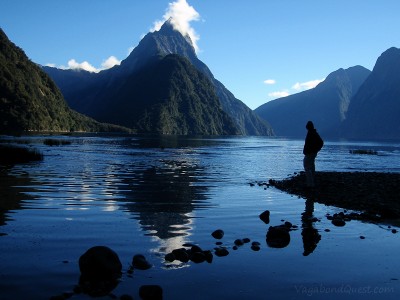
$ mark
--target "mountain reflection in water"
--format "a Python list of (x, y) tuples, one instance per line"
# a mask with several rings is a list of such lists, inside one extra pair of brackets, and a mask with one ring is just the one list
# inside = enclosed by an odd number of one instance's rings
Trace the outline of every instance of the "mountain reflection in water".
[(124, 182), (127, 186), (123, 192), (125, 196), (123, 207), (134, 215), (134, 218), (139, 220), (140, 225), (147, 233), (147, 235), (156, 236), (162, 239), (166, 239), (177, 236), (187, 235), (190, 228), (191, 218), (190, 214), (195, 210), (211, 207), (211, 203), (207, 202), (207, 188), (200, 180), (202, 169), (193, 161), (182, 159), (184, 160), (160, 160), (159, 165), (148, 168), (142, 171), (138, 171), (131, 180), (125, 178)]
[[(67, 139), (71, 143), (56, 147), (43, 145), (44, 135), (19, 138), (28, 140), (28, 147), (35, 147), (44, 154), (44, 162), (14, 166), (5, 176), (0, 175), (0, 267), (0, 299), (47, 299), (64, 291), (73, 291), (79, 277), (78, 259), (89, 248), (98, 245), (108, 246), (119, 255), (125, 273), (135, 254), (143, 254), (153, 267), (149, 270), (123, 274), (122, 280), (112, 292), (115, 298), (128, 294), (139, 300), (139, 286), (155, 284), (162, 286), (167, 299), (264, 299), (266, 295), (272, 299), (306, 299), (310, 297), (300, 291), (317, 287), (336, 288), (348, 283), (354, 288), (371, 287), (386, 292), (379, 295), (360, 295), (372, 300), (374, 296), (397, 299), (399, 295), (398, 255), (399, 243), (397, 228), (352, 220), (343, 227), (337, 227), (326, 217), (342, 211), (336, 207), (322, 205), (311, 199), (293, 197), (274, 188), (248, 184), (284, 178), (302, 169), (302, 149), (304, 141), (258, 137), (206, 138), (186, 137), (84, 136), (59, 136), (58, 139)], [(400, 144), (327, 142), (317, 160), (318, 171), (353, 171), (399, 172)], [(190, 243), (212, 252), (219, 244), (230, 253), (225, 257), (215, 256), (212, 263), (198, 264), (191, 262), (171, 266), (165, 259), (165, 254)], [(270, 227), (278, 227), (290, 223), (290, 243), (280, 248), (269, 247), (265, 237)], [(372, 157), (351, 155), (348, 149), (372, 149), (381, 153)], [(235, 247), (236, 239), (245, 239), (260, 243), (258, 251), (253, 251), (249, 243)], [(220, 241), (210, 235), (216, 229), (221, 229), (226, 233)], [(266, 210), (270, 211), (270, 219), (267, 225), (258, 216)], [(74, 294), (72, 298), (83, 299), (82, 295)]]

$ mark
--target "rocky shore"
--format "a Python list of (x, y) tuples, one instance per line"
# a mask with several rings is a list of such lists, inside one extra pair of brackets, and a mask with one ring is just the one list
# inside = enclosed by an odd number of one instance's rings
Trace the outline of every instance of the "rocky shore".
[(289, 178), (282, 180), (270, 180), (268, 184), (288, 193), (328, 205), (332, 205), (346, 209), (357, 210), (363, 212), (364, 216), (381, 220), (394, 219), (400, 219), (400, 173), (355, 172), (317, 172), (316, 177), (316, 187), (312, 189), (306, 188), (305, 184), (306, 180), (304, 172), (300, 172)]

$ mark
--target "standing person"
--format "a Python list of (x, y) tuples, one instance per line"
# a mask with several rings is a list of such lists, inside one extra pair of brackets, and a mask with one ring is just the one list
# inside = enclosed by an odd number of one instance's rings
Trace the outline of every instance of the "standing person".
[(312, 121), (308, 121), (306, 125), (306, 129), (308, 130), (305, 140), (303, 151), (304, 157), (303, 163), (306, 176), (306, 181), (307, 187), (311, 188), (315, 187), (315, 183), (314, 179), (315, 173), (315, 159), (318, 153), (321, 149), (323, 145), (323, 141), (317, 132)]

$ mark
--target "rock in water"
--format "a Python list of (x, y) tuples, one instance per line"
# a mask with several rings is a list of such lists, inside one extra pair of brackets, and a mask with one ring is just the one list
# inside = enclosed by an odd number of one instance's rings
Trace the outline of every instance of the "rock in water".
[(190, 260), (196, 263), (201, 263), (205, 261), (206, 261), (206, 257), (204, 253), (202, 252), (195, 252), (190, 256)]
[(283, 248), (289, 245), (290, 241), (290, 237), (289, 230), (284, 226), (270, 226), (267, 233), (266, 238), (267, 245), (272, 248)]
[(134, 269), (145, 270), (150, 269), (152, 265), (148, 262), (144, 256), (140, 254), (136, 255), (135, 255), (132, 260), (132, 266)]
[(189, 255), (186, 249), (184, 248), (180, 248), (178, 249), (174, 249), (172, 252), (175, 258), (176, 259), (184, 263), (187, 263), (189, 260)]
[(222, 239), (224, 235), (224, 231), (220, 229), (218, 229), (214, 231), (211, 235), (216, 239)]
[(344, 224), (346, 224), (344, 220), (339, 218), (335, 218), (331, 221), (332, 223), (332, 224), (338, 227), (342, 227), (346, 225)]
[(218, 248), (216, 249), (215, 250), (215, 255), (219, 257), (223, 257), (229, 255), (229, 251), (227, 249), (223, 248)]
[(87, 250), (79, 259), (79, 266), (82, 277), (83, 276), (90, 279), (115, 279), (121, 276), (122, 265), (118, 256), (113, 250), (105, 246), (96, 246)]
[(270, 212), (271, 211), (267, 210), (265, 211), (259, 215), (259, 217), (265, 224), (269, 224), (270, 220)]

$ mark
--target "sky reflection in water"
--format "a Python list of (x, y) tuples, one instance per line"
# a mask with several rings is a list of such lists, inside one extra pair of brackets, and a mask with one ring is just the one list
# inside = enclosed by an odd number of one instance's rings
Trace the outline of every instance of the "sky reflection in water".
[[(119, 254), (124, 266), (128, 266), (133, 254), (141, 253), (147, 256), (154, 266), (148, 273), (137, 273), (132, 280), (138, 284), (159, 284), (163, 286), (168, 299), (179, 299), (186, 293), (196, 291), (192, 298), (201, 299), (210, 294), (219, 297), (263, 299), (266, 288), (273, 296), (307, 298), (311, 288), (336, 287), (344, 283), (355, 287), (372, 286), (396, 288), (394, 292), (385, 294), (386, 298), (399, 295), (399, 265), (395, 262), (396, 252), (400, 245), (398, 235), (392, 234), (386, 225), (363, 224), (354, 220), (342, 228), (334, 227), (324, 216), (341, 210), (299, 199), (270, 188), (250, 187), (249, 182), (283, 178), (302, 168), (302, 141), (261, 138), (196, 138), (168, 137), (157, 138), (121, 137), (59, 137), (71, 140), (71, 146), (47, 147), (42, 144), (43, 137), (29, 137), (29, 141), (46, 155), (44, 162), (14, 167), (10, 173), (19, 179), (2, 180), (2, 194), (12, 194), (16, 197), (2, 208), (0, 233), (2, 257), (0, 263), (3, 267), (0, 273), (0, 295), (11, 296), (17, 289), (22, 293), (30, 291), (33, 299), (47, 298), (74, 285), (79, 274), (76, 265), (77, 258), (90, 247), (99, 244), (108, 245)], [(400, 145), (392, 144), (327, 142), (316, 163), (319, 170), (340, 171), (358, 170), (399, 172)], [(191, 266), (189, 276), (178, 269), (165, 271), (164, 255), (190, 241), (210, 250), (217, 246), (210, 233), (217, 228), (225, 229), (223, 244), (230, 250), (230, 256), (215, 259), (211, 265), (178, 264), (182, 266)], [(296, 227), (290, 234), (290, 244), (282, 249), (269, 248), (264, 240), (268, 227), (280, 225), (289, 220)], [(261, 243), (261, 251), (253, 252), (246, 244), (233, 251), (233, 240), (246, 237)], [(356, 147), (377, 150), (381, 155), (371, 157), (350, 155), (348, 150)], [(119, 295), (125, 292), (134, 296), (137, 292), (126, 277), (114, 292)], [(267, 209), (271, 211), (270, 225), (262, 224), (257, 215)], [(32, 262), (18, 263), (27, 251), (38, 260)], [(50, 286), (45, 291), (38, 288), (44, 281)], [(360, 235), (368, 237), (361, 242)], [(376, 294), (367, 294), (372, 300)], [(350, 298), (361, 296), (353, 293)], [(226, 294), (221, 294), (221, 285)]]

